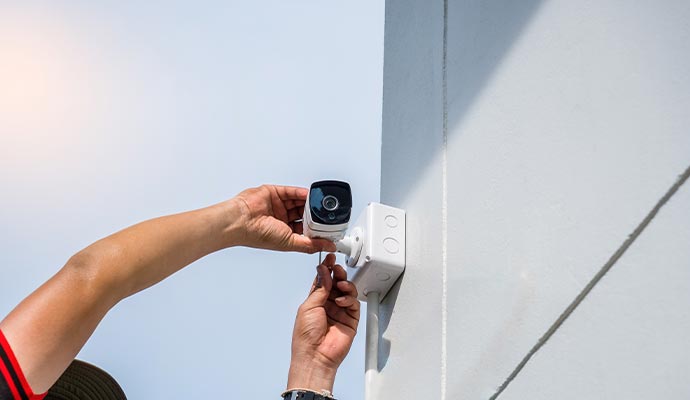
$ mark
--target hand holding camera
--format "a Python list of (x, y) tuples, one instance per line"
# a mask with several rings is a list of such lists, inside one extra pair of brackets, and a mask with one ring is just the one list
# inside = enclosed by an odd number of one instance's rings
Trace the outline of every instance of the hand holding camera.
[(314, 253), (320, 251), (335, 251), (335, 245), (331, 240), (306, 235), (302, 236), (303, 231), (301, 218), (305, 208), (308, 192), (305, 188), (271, 185), (261, 185), (263, 186), (248, 189), (240, 193), (230, 201), (235, 202), (242, 213), (236, 226), (243, 232), (239, 236), (243, 240), (238, 244), (250, 247), (283, 251), (297, 251), (307, 253)]

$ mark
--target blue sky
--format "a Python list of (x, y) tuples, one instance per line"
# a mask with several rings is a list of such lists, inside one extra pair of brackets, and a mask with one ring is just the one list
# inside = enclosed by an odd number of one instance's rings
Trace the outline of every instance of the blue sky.
[[(381, 103), (383, 54), (383, 0), (347, 2), (295, 1), (238, 2), (24, 1), (0, 2), (0, 314), (5, 315), (19, 301), (49, 277), (74, 253), (93, 241), (140, 220), (217, 203), (252, 185), (275, 183), (307, 186), (316, 179), (330, 178), (349, 180), (354, 190), (354, 216), (379, 196)], [(130, 398), (202, 398), (233, 393), (240, 398), (277, 398), (286, 381), (294, 312), (306, 295), (318, 256), (276, 253), (236, 248), (208, 256), (157, 286), (123, 301), (107, 316), (79, 357), (109, 370), (121, 383)], [(362, 398), (364, 325), (337, 378), (335, 392), (339, 398)]]

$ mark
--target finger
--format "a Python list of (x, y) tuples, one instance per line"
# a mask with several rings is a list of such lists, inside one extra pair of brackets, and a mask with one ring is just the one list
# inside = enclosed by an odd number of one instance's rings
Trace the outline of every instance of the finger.
[(335, 264), (336, 257), (335, 254), (331, 253), (328, 253), (322, 262), (322, 264), (326, 266), (331, 270)]
[(330, 325), (332, 325), (339, 331), (343, 334), (349, 337), (356, 335), (357, 329), (357, 322), (353, 322), (352, 320), (343, 321), (335, 319), (327, 315), (327, 320)]
[(303, 233), (303, 225), (302, 221), (295, 221), (289, 223), (290, 227), (295, 234), (302, 235)]
[(288, 215), (288, 211), (278, 200), (277, 204), (276, 201), (272, 201), (272, 210), (275, 218), (287, 224), (290, 220)]
[(325, 305), (326, 313), (327, 317), (331, 320), (344, 325), (356, 331), (359, 320), (359, 311), (351, 311), (348, 309), (338, 307), (335, 303), (330, 302)]
[(345, 270), (341, 265), (338, 264), (334, 266), (333, 271), (333, 276), (335, 281), (342, 281), (347, 280), (347, 274)]
[(330, 272), (326, 265), (321, 264), (317, 266), (317, 276), (314, 282), (307, 298), (303, 304), (308, 309), (324, 306), (328, 300), (328, 296), (332, 287), (332, 280)]
[(303, 206), (299, 206), (290, 210), (292, 210), (296, 211), (298, 217), (293, 220), (301, 220), (304, 216), (305, 207)]
[(268, 198), (271, 204), (271, 210), (274, 217), (279, 220), (285, 223), (289, 222), (288, 218), (287, 211), (285, 204), (285, 200), (280, 195), (281, 186), (269, 185), (262, 185), (261, 187), (269, 196)]
[[(293, 233), (290, 237), (286, 251), (294, 251), (312, 254), (321, 251), (325, 251), (324, 247), (321, 243), (317, 242), (313, 239), (307, 237), (297, 233)], [(293, 232), (297, 231), (299, 228), (294, 225), (291, 225)]]
[(336, 286), (338, 291), (342, 292), (345, 295), (353, 296), (354, 297), (358, 297), (358, 292), (356, 287), (352, 282), (343, 280), (344, 281), (340, 281), (336, 282)]
[(353, 310), (359, 310), (360, 306), (360, 303), (355, 297), (351, 296), (340, 296), (335, 299), (335, 301), (336, 305), (342, 308), (347, 308)]
[(281, 200), (285, 201), (290, 200), (306, 200), (307, 195), (308, 193), (308, 189), (300, 187), (284, 186), (278, 186), (274, 186), (277, 193)]
[[(319, 251), (325, 251), (332, 252), (336, 250), (335, 243), (324, 239), (313, 239), (294, 233), (293, 233), (289, 240), (288, 247), (284, 250), (290, 251), (294, 251), (312, 254)], [(291, 225), (293, 232), (297, 232), (297, 229), (302, 230), (294, 225)]]
[(345, 294), (337, 289), (335, 285), (334, 285), (331, 290), (330, 294), (329, 295), (329, 300), (335, 302), (335, 300), (336, 298), (344, 296)]
[(340, 322), (352, 326), (355, 330), (360, 318), (360, 309), (353, 310), (346, 308), (342, 308), (338, 306), (333, 302), (328, 302), (325, 307), (327, 316)]
[(335, 254), (330, 252), (328, 253), (326, 253), (322, 259), (321, 264), (327, 265), (330, 269), (335, 263)]
[(289, 209), (287, 215), (287, 220), (290, 221), (294, 221), (301, 218), (303, 214), (299, 212), (299, 210), (295, 208), (291, 209)]
[[(322, 286), (321, 278), (322, 277), (320, 273), (324, 270), (320, 268), (325, 267), (327, 272), (330, 277), (331, 273), (331, 269), (330, 264), (334, 263), (335, 259), (335, 254), (327, 254), (324, 260), (317, 267), (317, 275), (314, 281), (314, 285), (312, 287), (312, 292), (315, 287), (319, 287)], [(329, 293), (332, 289), (332, 284), (329, 288)]]
[(290, 210), (291, 209), (299, 208), (303, 208), (305, 204), (305, 200), (288, 200), (283, 202), (286, 209)]
[(316, 251), (334, 252), (336, 251), (336, 247), (335, 243), (327, 239), (313, 238), (314, 239), (309, 239), (314, 246), (319, 250)]
[[(349, 313), (359, 318), (359, 312), (361, 305), (360, 301), (357, 299), (356, 295), (348, 295), (338, 291), (333, 287), (328, 299), (337, 306), (353, 312)], [(337, 293), (335, 297), (333, 293)]]
[[(287, 251), (293, 251), (312, 254), (320, 250), (312, 243), (310, 239), (297, 233), (293, 233), (290, 237), (288, 246)], [(293, 232), (295, 231), (295, 227), (293, 227)]]

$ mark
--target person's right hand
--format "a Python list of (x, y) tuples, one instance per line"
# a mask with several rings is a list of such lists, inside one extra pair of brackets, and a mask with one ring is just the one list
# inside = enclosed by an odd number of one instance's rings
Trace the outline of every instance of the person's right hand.
[(342, 266), (335, 264), (335, 254), (328, 254), (323, 263), (317, 267), (317, 276), (309, 296), (299, 308), (294, 327), (292, 343), (292, 357), (287, 389), (302, 388), (318, 392), (325, 390), (331, 391), (337, 370), (349, 351), (356, 333), (360, 316), (360, 304), (357, 298), (358, 294), (355, 285), (347, 280), (347, 275)]
[(321, 239), (312, 239), (302, 235), (302, 219), (308, 190), (304, 188), (272, 185), (262, 185), (262, 186), (245, 190), (230, 201), (236, 201), (241, 211), (241, 219), (240, 223), (243, 233), (238, 244), (250, 247), (282, 251), (296, 251), (308, 253), (314, 253), (318, 251), (336, 251), (335, 244), (329, 240)]

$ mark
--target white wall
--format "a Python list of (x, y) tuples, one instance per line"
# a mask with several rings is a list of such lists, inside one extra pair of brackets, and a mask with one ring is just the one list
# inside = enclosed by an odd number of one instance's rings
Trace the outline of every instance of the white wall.
[(379, 399), (509, 399), (688, 398), (690, 394), (690, 222), (690, 187), (681, 184), (690, 172), (690, 5), (685, 1), (652, 2), (584, 1), (458, 1), (389, 0), (386, 4), (381, 202), (405, 208), (408, 213), (408, 264), (405, 276), (383, 303)]

